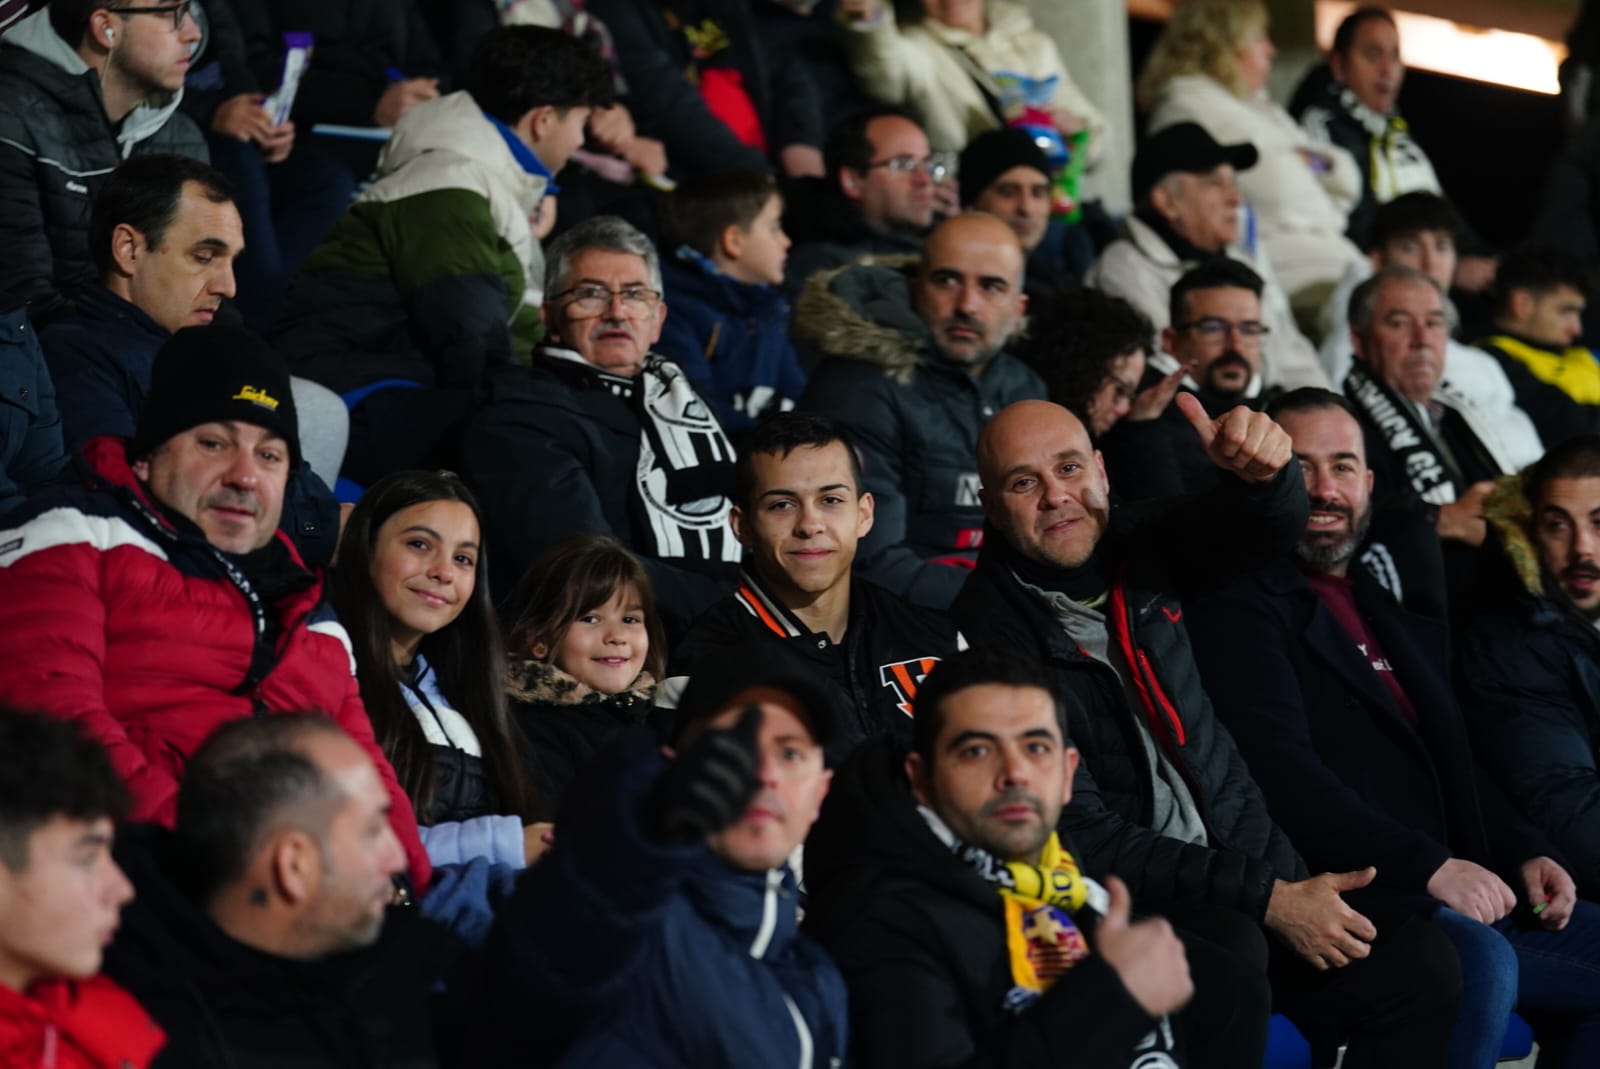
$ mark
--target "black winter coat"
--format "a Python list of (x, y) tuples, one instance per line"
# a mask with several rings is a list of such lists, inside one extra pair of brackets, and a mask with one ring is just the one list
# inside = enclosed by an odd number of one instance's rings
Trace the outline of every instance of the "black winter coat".
[(1496, 870), (1515, 888), (1521, 862), (1553, 851), (1492, 783), (1484, 783), (1449, 682), (1449, 635), (1444, 623), (1403, 610), (1361, 567), (1351, 570), (1355, 601), (1418, 716), (1414, 728), (1369, 661), (1292, 561), (1281, 561), (1212, 598), (1202, 599), (1188, 609), (1189, 633), (1217, 714), (1234, 736), (1277, 821), (1313, 870), (1342, 872), (1377, 866), (1373, 887), (1355, 896), (1398, 896), (1423, 910), (1433, 908), (1425, 885), (1444, 861), (1456, 856)]
[(23, 307), (0, 313), (0, 518), (22, 503), (27, 494), (53, 480), (67, 463), (61, 424), (51, 379), (34, 329)]
[[(48, 13), (40, 11), (12, 27), (0, 49), (0, 250), (0, 307), (27, 300), (37, 308), (53, 295), (97, 281), (87, 240), (90, 207), (105, 179), (125, 158), (106, 112), (96, 71), (73, 72), (11, 41), (47, 33), (62, 50), (68, 48), (43, 21)], [(157, 129), (132, 145), (129, 155), (172, 153), (207, 161), (208, 154), (201, 132), (188, 117), (174, 110)], [(146, 113), (136, 110), (129, 122)]]
[(129, 991), (167, 1033), (168, 1043), (154, 1063), (154, 1069), (281, 1069), (428, 1069), (435, 1064), (428, 1004), (430, 967), (452, 952), (447, 935), (412, 908), (390, 910), (378, 942), (371, 947), (313, 962), (291, 960), (262, 952), (228, 937), (185, 893), (173, 874), (184, 871), (171, 831), (153, 826), (135, 826), (119, 830), (114, 856), (136, 888), (137, 898), (123, 910), (121, 928), (105, 957), (104, 972)]
[[(1516, 520), (1508, 517), (1494, 524), (1481, 552), (1476, 605), (1458, 624), (1457, 676), (1461, 700), (1481, 761), (1523, 814), (1555, 843), (1585, 898), (1600, 896), (1600, 633), (1567, 602), (1553, 577), (1539, 567), (1537, 555)], [(1489, 515), (1493, 522), (1500, 508), (1491, 497)]]
[(911, 743), (911, 708), (920, 682), (939, 660), (958, 651), (959, 633), (944, 613), (912, 606), (877, 585), (858, 578), (852, 579), (848, 625), (842, 642), (836, 644), (824, 633), (812, 632), (769, 591), (751, 570), (743, 570), (738, 593), (714, 605), (696, 619), (688, 634), (673, 649), (663, 701), (674, 701), (697, 669), (724, 656), (726, 650), (756, 636), (785, 646), (827, 680), (845, 720), (829, 754), (839, 759), (864, 740), (887, 735), (904, 744)]
[[(1130, 710), (1115, 671), (1081, 652), (1040, 600), (1017, 582), (998, 534), (987, 543), (975, 571), (952, 608), (952, 616), (973, 645), (1025, 652), (1048, 664), (1068, 705), (1070, 736), (1083, 757), (1059, 827), (1075, 841), (1086, 869), (1122, 876), (1141, 906), (1158, 912), (1167, 903), (1215, 905), (1263, 918), (1274, 879), (1303, 879), (1306, 869), (1284, 833), (1273, 823), (1259, 788), (1204, 690), (1183, 623), (1184, 607), (1174, 594), (1201, 594), (1288, 551), (1305, 527), (1308, 506), (1298, 465), (1290, 464), (1273, 481), (1255, 486), (1227, 476), (1213, 492), (1193, 498), (1114, 508), (1098, 550), (1115, 581), (1105, 610), (1113, 641), (1121, 643), (1127, 661), (1139, 665), (1144, 708)], [(1153, 804), (1152, 774), (1135, 718), (1140, 716), (1188, 785), (1207, 828), (1208, 847), (1166, 838), (1149, 829)]]
[[(863, 745), (839, 770), (806, 846), (807, 931), (829, 951), (845, 977), (850, 997), (851, 1063), (864, 1069), (940, 1069), (952, 1065), (1007, 1067), (1073, 1066), (1077, 1069), (1124, 1069), (1134, 1063), (1133, 1048), (1154, 1024), (1104, 959), (1094, 954), (1078, 963), (1027, 1009), (1014, 1014), (1005, 1007), (1014, 985), (1008, 954), (1001, 894), (945, 846), (918, 814), (902, 769), (903, 750), (884, 739)], [(1092, 940), (1094, 914), (1086, 909), (1077, 917)]]

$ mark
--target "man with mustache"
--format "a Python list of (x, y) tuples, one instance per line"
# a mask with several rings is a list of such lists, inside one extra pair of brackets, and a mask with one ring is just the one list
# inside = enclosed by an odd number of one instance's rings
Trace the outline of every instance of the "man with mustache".
[(1600, 549), (1595, 536), (1600, 516), (1600, 436), (1576, 436), (1553, 449), (1518, 480), (1505, 480), (1488, 502), (1490, 536), (1483, 551), (1478, 596), (1458, 631), (1458, 660), (1463, 702), (1483, 760), (1502, 789), (1561, 850), (1585, 896), (1600, 896), (1600, 756), (1595, 745), (1600, 733)]
[(1260, 976), (1234, 969), (1215, 947), (1185, 946), (1162, 918), (1130, 921), (1130, 894), (1114, 875), (1100, 884), (1081, 868), (1071, 841), (1056, 830), (1060, 810), (1071, 797), (1079, 755), (1066, 733), (1067, 711), (1043, 664), (993, 649), (953, 654), (931, 672), (918, 696), (911, 747), (884, 739), (865, 744), (845, 762), (806, 849), (807, 931), (821, 939), (844, 973), (850, 992), (853, 1064), (917, 1069), (972, 1064), (1112, 1069), (1258, 1065), (1267, 991)]
[(722, 659), (694, 676), (674, 715), (666, 757), (653, 733), (633, 732), (600, 753), (566, 795), (560, 828), (550, 852), (522, 879), (485, 944), (482, 991), (467, 1064), (593, 1066), (691, 1065), (708, 1069), (809, 1069), (841, 1064), (846, 1048), (846, 990), (837, 970), (820, 948), (798, 930), (798, 888), (789, 862), (813, 825), (832, 778), (823, 751), (837, 732), (837, 711), (808, 668), (786, 650), (750, 641), (726, 649)]
[(435, 1065), (428, 1002), (438, 934), (416, 908), (394, 907), (394, 876), (405, 869), (405, 854), (385, 816), (392, 800), (370, 752), (325, 717), (300, 714), (240, 719), (220, 727), (195, 753), (179, 795), (174, 829), (135, 825), (118, 834), (115, 855), (138, 892), (106, 957), (106, 973), (133, 993), (168, 1035), (158, 1065), (335, 1069), (356, 1059), (373, 1069), (428, 1069)]
[[(1079, 420), (1055, 405), (1025, 401), (1003, 411), (987, 426), (979, 451), (985, 513), (993, 533), (952, 614), (973, 645), (1038, 657), (1068, 704), (1070, 733), (1083, 757), (1058, 827), (1073, 838), (1086, 869), (1120, 874), (1142, 908), (1161, 912), (1181, 931), (1220, 945), (1254, 975), (1269, 978), (1278, 1010), (1293, 1018), (1321, 1053), (1348, 1043), (1345, 1066), (1442, 1066), (1459, 986), (1454, 956), (1444, 936), (1420, 923), (1391, 925), (1382, 933), (1343, 896), (1370, 883), (1374, 873), (1363, 866), (1343, 866), (1312, 876), (1269, 809), (1201, 683), (1184, 625), (1187, 602), (1289, 551), (1306, 527), (1306, 490), (1286, 433), (1264, 414), (1240, 406), (1213, 420), (1191, 394), (1175, 400), (1221, 476), (1212, 491), (1182, 499), (1111, 506), (1104, 467)], [(1259, 1064), (1241, 1056), (1224, 1065)]]
[(1512, 1006), (1586, 1021), (1558, 1065), (1595, 1065), (1600, 1048), (1584, 1037), (1600, 1019), (1600, 994), (1587, 977), (1600, 959), (1600, 909), (1580, 901), (1552, 843), (1522, 817), (1498, 790), (1479, 788), (1480, 770), (1448, 673), (1449, 633), (1443, 622), (1407, 611), (1354, 558), (1372, 518), (1373, 473), (1366, 466), (1362, 429), (1348, 401), (1326, 390), (1302, 389), (1287, 395), (1268, 410), (1289, 434), (1310, 496), (1310, 514), (1292, 559), (1277, 560), (1227, 590), (1189, 605), (1189, 634), (1206, 688), (1278, 822), (1312, 869), (1375, 869), (1370, 884), (1350, 896), (1388, 942), (1409, 913), (1428, 915), (1456, 948), (1464, 987), (1458, 1022), (1450, 1042), (1450, 1067), (1493, 1066)]
[(828, 415), (846, 427), (863, 452), (864, 488), (876, 504), (873, 527), (863, 538), (858, 563), (864, 576), (916, 605), (946, 609), (969, 572), (983, 536), (975, 453), (980, 430), (993, 414), (1014, 401), (1047, 395), (1043, 381), (1005, 348), (1021, 324), (1028, 300), (1023, 290), (1024, 254), (1015, 232), (1002, 220), (982, 212), (968, 212), (942, 223), (928, 236), (917, 262), (861, 262), (816, 276), (796, 306), (795, 339), (827, 354), (810, 379), (800, 407)]
[(279, 524), (287, 480), (299, 456), (298, 415), (283, 360), (255, 336), (240, 328), (212, 325), (179, 330), (162, 348), (151, 370), (151, 387), (132, 438), (96, 437), (79, 449), (72, 478), (32, 498), (0, 528), (0, 700), (70, 719), (105, 747), (132, 794), (132, 819), (171, 823), (188, 758), (217, 726), (241, 718), (313, 708), (327, 710), (372, 759), (388, 792), (388, 820), (406, 851), (416, 889), (426, 888), (430, 870), (410, 805), (377, 744), (361, 701), (345, 634), (322, 599), (323, 575), (307, 566)]
[[(1249, 266), (1227, 257), (1213, 257), (1188, 270), (1173, 286), (1170, 297), (1170, 324), (1160, 334), (1161, 351), (1150, 356), (1143, 382), (1148, 389), (1182, 372), (1176, 388), (1194, 395), (1213, 419), (1238, 405), (1260, 410), (1282, 388), (1265, 386), (1261, 376), (1262, 348), (1272, 329), (1263, 318), (1263, 280)], [(1182, 411), (1170, 403), (1158, 419), (1123, 421), (1099, 441), (1119, 496), (1127, 500), (1200, 492), (1215, 486), (1219, 475)]]
[(534, 353), (531, 367), (513, 366), (496, 375), (489, 407), (470, 425), (462, 445), (467, 474), (485, 504), (488, 539), (498, 547), (490, 570), (497, 589), (510, 590), (539, 553), (573, 534), (611, 533), (643, 560), (670, 638), (678, 638), (695, 616), (734, 588), (741, 548), (727, 525), (736, 454), (714, 411), (676, 364), (653, 352), (667, 314), (659, 257), (649, 238), (617, 216), (597, 216), (580, 223), (552, 242), (548, 251), (548, 294), (542, 309), (548, 341)]

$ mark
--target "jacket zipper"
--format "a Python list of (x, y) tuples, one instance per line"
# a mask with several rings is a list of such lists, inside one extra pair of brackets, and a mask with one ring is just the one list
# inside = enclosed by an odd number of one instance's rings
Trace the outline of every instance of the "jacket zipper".
[(776, 929), (777, 917), (777, 900), (778, 890), (783, 878), (782, 868), (770, 870), (767, 875), (767, 884), (764, 898), (762, 919), (757, 934), (749, 949), (749, 953), (752, 958), (761, 959), (769, 947)]

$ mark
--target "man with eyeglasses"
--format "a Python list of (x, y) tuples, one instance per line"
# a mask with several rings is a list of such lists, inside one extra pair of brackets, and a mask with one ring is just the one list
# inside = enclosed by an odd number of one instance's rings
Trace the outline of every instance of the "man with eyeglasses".
[(1256, 166), (1258, 151), (1249, 143), (1221, 145), (1198, 123), (1180, 123), (1153, 134), (1138, 150), (1131, 169), (1135, 211), (1125, 219), (1123, 237), (1109, 245), (1084, 279), (1088, 285), (1128, 300), (1160, 329), (1169, 326), (1170, 290), (1180, 277), (1203, 260), (1222, 255), (1244, 263), (1262, 278), (1260, 320), (1270, 328), (1270, 336), (1262, 337), (1260, 372), (1265, 384), (1292, 388), (1303, 385), (1325, 386), (1329, 384), (1310, 342), (1297, 328), (1286, 294), (1278, 284), (1263, 248), (1256, 247), (1235, 179), (1236, 172)]
[[(1151, 385), (1181, 374), (1177, 389), (1194, 394), (1212, 419), (1240, 405), (1258, 411), (1282, 389), (1264, 386), (1261, 375), (1262, 347), (1272, 332), (1262, 317), (1262, 279), (1246, 265), (1226, 257), (1215, 257), (1186, 272), (1171, 289), (1170, 324), (1160, 334), (1161, 351), (1153, 354), (1147, 363), (1146, 382)], [(1169, 405), (1158, 419), (1121, 422), (1100, 440), (1109, 475), (1120, 497), (1129, 500), (1202, 492), (1217, 485), (1216, 469), (1198, 443), (1186, 417), (1175, 405)]]
[(97, 282), (87, 236), (91, 203), (102, 182), (122, 161), (134, 155), (172, 153), (208, 160), (204, 138), (192, 120), (178, 111), (192, 51), (202, 34), (186, 3), (127, 3), (120, 0), (52, 0), (48, 7), (15, 24), (0, 43), (0, 205), (0, 249), (0, 304), (27, 301), (38, 311), (55, 295)]
[(597, 215), (564, 232), (549, 248), (548, 294), (542, 310), (548, 337), (528, 368), (508, 368), (495, 377), (491, 402), (468, 428), (462, 445), (466, 473), (485, 503), (488, 540), (496, 547), (490, 574), (497, 589), (509, 590), (541, 551), (575, 534), (611, 533), (640, 558), (649, 574), (669, 638), (681, 636), (696, 615), (735, 589), (741, 550), (727, 523), (734, 483), (734, 451), (714, 412), (677, 365), (652, 352), (666, 316), (658, 254), (650, 240), (621, 218)]
[(797, 183), (786, 198), (784, 227), (794, 243), (787, 262), (785, 289), (793, 300), (815, 273), (848, 263), (864, 254), (907, 255), (918, 253), (922, 237), (934, 223), (936, 214), (953, 215), (956, 210), (955, 159), (948, 154), (931, 152), (927, 136), (915, 121), (897, 109), (877, 108), (845, 118), (831, 131), (823, 152), (828, 177), (822, 182)]

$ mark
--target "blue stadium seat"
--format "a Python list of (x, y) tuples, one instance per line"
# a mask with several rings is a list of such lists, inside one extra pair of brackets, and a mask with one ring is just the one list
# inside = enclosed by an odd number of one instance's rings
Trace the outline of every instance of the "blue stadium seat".
[(1263, 1069), (1312, 1069), (1312, 1057), (1310, 1045), (1288, 1019), (1280, 1014), (1270, 1017), (1267, 1050)]

